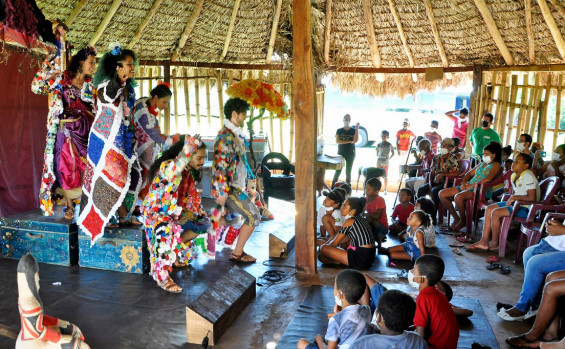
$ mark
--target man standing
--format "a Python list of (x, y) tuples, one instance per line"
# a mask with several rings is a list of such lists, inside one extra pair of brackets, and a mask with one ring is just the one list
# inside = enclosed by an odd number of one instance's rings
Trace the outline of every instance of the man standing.
[(439, 126), (439, 122), (435, 120), (432, 120), (430, 127), (430, 131), (427, 132), (423, 135), (431, 142), (431, 150), (435, 153), (437, 152), (437, 148), (439, 143), (443, 140), (442, 139), (441, 135), (437, 132)]
[(212, 167), (213, 187), (212, 193), (216, 198), (216, 203), (226, 208), (228, 212), (236, 212), (243, 217), (245, 223), (241, 226), (238, 241), (230, 259), (231, 261), (247, 263), (253, 263), (257, 260), (244, 252), (245, 244), (260, 221), (260, 212), (252, 200), (247, 196), (245, 188), (248, 176), (253, 176), (246, 158), (246, 152), (245, 139), (242, 128), (247, 115), (246, 114), (250, 107), (246, 101), (238, 98), (231, 98), (224, 104), (224, 111), (225, 117), (224, 126), (219, 132), (214, 145), (213, 168)]
[(397, 150), (398, 154), (401, 158), (401, 161), (406, 158), (410, 149), (411, 140), (416, 137), (414, 133), (410, 130), (408, 128), (410, 124), (407, 118), (403, 122), (403, 128), (397, 132), (396, 139), (397, 137)]
[(445, 114), (450, 120), (454, 122), (452, 135), (451, 138), (459, 138), (461, 142), (461, 148), (464, 148), (466, 143), (466, 135), (468, 127), (468, 120), (467, 118), (469, 113), (467, 108), (461, 108), (463, 109), (450, 111), (445, 113)]
[(483, 148), (491, 142), (494, 141), (501, 143), (501, 140), (499, 135), (496, 131), (491, 128), (494, 120), (494, 116), (490, 113), (485, 113), (482, 118), (482, 122), (481, 127), (476, 128), (472, 130), (470, 137), (470, 142), (473, 149), (472, 154), (476, 156), (481, 157), (483, 152)]
[(389, 133), (387, 130), (382, 130), (381, 136), (382, 142), (376, 145), (377, 161), (377, 168), (384, 169), (385, 173), (384, 180), (384, 194), (387, 195), (388, 181), (388, 171), (390, 159), (394, 156), (394, 149), (392, 144), (389, 141), (388, 143)]
[[(357, 123), (355, 128), (350, 128), (351, 117), (348, 113), (343, 117), (344, 128), (339, 128), (336, 132), (336, 142), (338, 145), (338, 154), (344, 157), (346, 162), (346, 181), (351, 187), (351, 175), (352, 167), (355, 157), (355, 144), (358, 139), (358, 135), (359, 123)], [(332, 188), (339, 179), (342, 170), (340, 169), (335, 172), (332, 184)]]

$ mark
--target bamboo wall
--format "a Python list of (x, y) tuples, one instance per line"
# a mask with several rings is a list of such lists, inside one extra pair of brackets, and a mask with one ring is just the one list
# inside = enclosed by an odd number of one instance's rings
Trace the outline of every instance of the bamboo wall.
[[(545, 150), (549, 153), (558, 145), (565, 142), (564, 137), (565, 131), (558, 128), (562, 117), (562, 104), (565, 73), (533, 72), (484, 71), (482, 78), (482, 84), (478, 87), (476, 96), (471, 102), (472, 109), (470, 121), (469, 132), (474, 128), (480, 127), (482, 115), (487, 112), (493, 113), (495, 119), (493, 128), (498, 132), (504, 145), (511, 145), (513, 149), (520, 134), (525, 133), (531, 134), (535, 142), (539, 142), (545, 146)], [(551, 127), (549, 121), (555, 116), (555, 125)]]
[[(159, 118), (162, 131), (168, 134), (180, 133), (197, 134), (208, 137), (214, 137), (223, 125), (224, 119), (223, 105), (228, 97), (225, 92), (228, 86), (247, 78), (255, 78), (271, 84), (283, 97), (293, 111), (292, 83), (288, 71), (256, 71), (227, 70), (184, 67), (170, 67), (170, 82), (173, 88), (173, 94), (169, 108), (170, 114), (170, 119), (168, 123), (164, 120), (166, 112), (162, 111)], [(268, 140), (268, 150), (282, 153), (292, 161), (294, 156), (294, 112), (288, 120), (281, 120), (271, 113), (266, 112), (263, 118), (254, 122), (254, 131), (257, 136), (261, 131)], [(147, 97), (152, 88), (156, 86), (158, 80), (164, 80), (163, 67), (153, 66), (140, 66), (136, 71), (136, 79), (138, 83), (137, 97)], [(165, 125), (170, 125), (170, 129), (166, 130)]]

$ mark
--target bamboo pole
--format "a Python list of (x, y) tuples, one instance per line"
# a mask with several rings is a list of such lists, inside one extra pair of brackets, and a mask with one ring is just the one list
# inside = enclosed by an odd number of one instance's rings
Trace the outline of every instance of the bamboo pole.
[(234, 73), (233, 70), (228, 70), (228, 87), (231, 87), (233, 84), (233, 77)]
[[(211, 127), (211, 116), (210, 89), (210, 79), (206, 77), (205, 82), (206, 102), (206, 107), (208, 123), (208, 126)], [(210, 74), (209, 70), (207, 75), (211, 75)]]
[(560, 73), (558, 80), (557, 97), (556, 106), (556, 110), (555, 125), (553, 138), (552, 149), (556, 149), (559, 134), (561, 117), (562, 95), (562, 90), (564, 83), (564, 75)]
[(524, 132), (530, 134), (533, 138), (533, 133), (530, 133), (532, 120), (532, 115), (537, 95), (537, 86), (538, 88), (540, 82), (539, 79), (539, 75), (536, 73), (534, 73), (534, 77), (535, 81), (533, 86), (530, 88), (530, 92), (528, 100), (527, 108), (525, 117), (525, 121)]
[(479, 90), (478, 99), (478, 105), (475, 112), (474, 116), (470, 125), (469, 125), (472, 130), (475, 126), (477, 121), (482, 115), (484, 112), (485, 105), (486, 101), (487, 87), (486, 85), (481, 85)]
[[(190, 106), (189, 93), (190, 81), (186, 78), (183, 82), (184, 86), (184, 91), (186, 115), (186, 119), (188, 131), (188, 133), (191, 133), (191, 119)], [(184, 75), (187, 77), (189, 76), (189, 68), (185, 68), (184, 71)]]
[[(260, 121), (260, 131), (263, 132), (264, 132), (264, 117), (261, 117), (259, 121)], [(260, 70), (259, 73), (258, 79), (259, 81), (263, 81), (264, 76), (263, 75), (263, 70)]]
[[(530, 120), (530, 127), (529, 134), (533, 137), (535, 132), (539, 116), (539, 107), (541, 100), (542, 93), (542, 89), (540, 87), (540, 74), (536, 72), (536, 85), (534, 89), (535, 93), (535, 98), (534, 103), (531, 109), (532, 116)], [(539, 132), (538, 135), (537, 139), (539, 140)]]
[(216, 82), (218, 94), (219, 114), (221, 126), (223, 129), (224, 123), (224, 111), (223, 94), (223, 90), (222, 71), (221, 70), (217, 70), (217, 80)]
[[(140, 97), (144, 97), (145, 96), (144, 91), (144, 82), (142, 79), (139, 83), (139, 91)], [(140, 70), (141, 77), (144, 77), (145, 74), (147, 69), (146, 67), (142, 67)]]
[(195, 98), (196, 114), (197, 122), (199, 129), (201, 124), (200, 109), (200, 79), (196, 79), (195, 82)]
[[(284, 122), (282, 118), (279, 118), (279, 135), (280, 149), (280, 153), (283, 154), (284, 154), (284, 139), (283, 135), (284, 135), (283, 131), (284, 127)], [(283, 96), (283, 92), (281, 88), (284, 85), (280, 84), (279, 83), (276, 90), (280, 92), (281, 94), (281, 96)]]
[(501, 117), (500, 124), (500, 131), (499, 135), (502, 142), (503, 141), (505, 137), (507, 130), (508, 111), (509, 103), (510, 91), (510, 87), (505, 85), (504, 87), (503, 85), (503, 98), (501, 108), (500, 119)]
[(524, 74), (523, 79), (523, 83), (520, 106), (519, 110), (517, 130), (517, 137), (524, 132), (525, 116), (527, 112), (527, 105), (526, 105), (528, 98), (528, 94), (530, 90), (528, 78), (528, 74)]
[(543, 103), (541, 113), (541, 122), (539, 130), (541, 134), (540, 138), (541, 144), (544, 144), (547, 130), (547, 120), (549, 101), (551, 93), (551, 89), (552, 75), (548, 73)]
[(501, 131), (502, 119), (502, 112), (504, 101), (504, 91), (506, 84), (507, 73), (505, 71), (501, 76), (501, 83), (497, 91), (497, 100), (499, 103), (496, 108), (495, 115), (495, 119), (494, 128), (499, 135), (500, 135)]
[[(173, 79), (172, 88), (173, 88), (173, 92), (174, 112), (175, 125), (174, 130), (176, 131), (172, 133), (180, 133), (178, 118), (179, 113), (178, 110), (178, 90), (177, 85), (178, 87), (178, 82)], [(173, 77), (176, 77), (178, 73), (178, 69), (174, 68), (172, 73)]]
[(273, 149), (272, 149), (274, 152), (274, 115), (271, 111), (269, 114), (270, 138), (270, 144), (271, 142)]
[(292, 162), (294, 150), (295, 132), (295, 125), (294, 114), (295, 110), (293, 91), (292, 84), (288, 84), (289, 91), (288, 92), (291, 108), (291, 115), (289, 119), (290, 121), (290, 143), (289, 160)]
[(506, 136), (506, 145), (510, 144), (511, 136), (513, 132), (515, 117), (515, 106), (518, 90), (518, 75), (512, 75), (511, 82), (510, 102), (511, 104), (509, 112), (508, 125), (508, 132)]
[[(165, 134), (170, 134), (170, 105), (165, 109), (164, 114), (164, 128)], [(163, 72), (164, 82), (169, 83), (169, 85), (171, 81), (170, 78), (170, 65), (169, 61), (165, 61), (163, 67)]]

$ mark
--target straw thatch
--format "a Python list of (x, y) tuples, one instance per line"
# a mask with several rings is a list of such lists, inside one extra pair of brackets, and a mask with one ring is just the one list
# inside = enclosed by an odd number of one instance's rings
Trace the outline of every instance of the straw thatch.
[[(492, 28), (487, 28), (485, 19), (478, 7), (479, 0), (331, 0), (331, 12), (329, 36), (329, 62), (324, 61), (327, 0), (312, 0), (311, 12), (314, 64), (318, 71), (333, 70), (343, 67), (375, 67), (375, 53), (380, 56), (380, 66), (384, 68), (415, 67), (468, 66), (478, 64), (492, 66), (502, 66), (506, 64), (500, 49), (493, 37)], [(235, 1), (225, 0), (205, 0), (183, 48), (178, 61), (218, 63), (261, 64), (266, 62), (270, 37), (277, 0), (242, 0), (236, 12), (231, 37), (227, 38)], [(530, 61), (528, 51), (529, 43), (524, 0), (486, 0), (487, 8), (513, 60), (516, 65), (563, 63), (564, 59), (560, 54), (553, 36), (537, 1), (547, 3), (561, 35), (565, 35), (564, 0), (531, 0), (532, 29), (535, 51), (535, 61)], [(133, 48), (142, 60), (170, 60), (192, 14), (197, 0), (163, 0), (154, 15), (148, 21)], [(103, 52), (110, 42), (117, 41), (127, 46), (147, 16), (155, 0), (151, 1), (122, 0), (117, 10), (95, 44)], [(68, 39), (78, 47), (85, 46), (92, 39), (115, 0), (88, 0), (71, 25)], [(274, 48), (277, 58), (271, 62), (289, 64), (292, 59), (292, 0), (283, 0)], [(48, 19), (68, 18), (80, 0), (36, 0)], [(397, 80), (397, 87), (407, 82), (406, 91), (433, 86), (454, 84), (465, 79), (455, 77), (426, 85), (421, 76), (415, 84), (411, 76), (398, 76), (390, 81)], [(369, 75), (357, 83), (367, 92), (385, 90), (390, 82), (380, 83)], [(369, 15), (372, 19), (376, 45), (371, 53), (363, 1), (368, 1)], [(430, 4), (440, 42), (446, 54), (443, 62), (432, 28), (430, 16), (426, 9), (426, 1)], [(338, 74), (334, 79), (344, 89), (354, 88), (349, 81), (351, 74)], [(222, 60), (222, 52), (228, 40), (227, 52)]]

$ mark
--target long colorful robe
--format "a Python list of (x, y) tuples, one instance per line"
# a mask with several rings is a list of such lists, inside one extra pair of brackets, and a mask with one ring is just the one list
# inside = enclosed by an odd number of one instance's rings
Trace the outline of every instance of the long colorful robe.
[(195, 182), (191, 171), (188, 167), (190, 156), (195, 153), (201, 141), (187, 136), (182, 152), (173, 160), (163, 162), (158, 173), (151, 183), (150, 189), (141, 207), (152, 266), (151, 275), (157, 281), (164, 281), (172, 270), (173, 263), (178, 260), (181, 264), (188, 264), (195, 256), (191, 250), (193, 246), (192, 242), (186, 244), (182, 242), (181, 235), (183, 231), (179, 220), (195, 220), (205, 215), (201, 205), (201, 198), (197, 191)]
[(151, 179), (146, 178), (147, 173), (160, 151), (160, 149), (163, 145), (169, 147), (180, 139), (180, 134), (168, 136), (163, 134), (160, 129), (157, 117), (159, 113), (154, 109), (147, 106), (148, 97), (137, 100), (134, 109), (135, 135), (137, 147), (138, 160), (141, 168), (143, 188), (140, 192), (139, 197), (143, 200), (149, 189)]
[(44, 215), (48, 216), (53, 214), (52, 194), (57, 187), (62, 187), (66, 195), (73, 199), (80, 197), (82, 180), (86, 162), (88, 137), (94, 118), (93, 112), (94, 102), (94, 89), (90, 79), (86, 79), (81, 90), (72, 85), (72, 80), (68, 72), (59, 73), (58, 63), (46, 61), (32, 81), (32, 91), (37, 94), (52, 94), (49, 109), (47, 124), (46, 146), (44, 154), (44, 162), (40, 192), (40, 205)]
[[(87, 164), (83, 182), (83, 192), (81, 200), (81, 210), (78, 221), (79, 227), (87, 234), (91, 236), (93, 243), (103, 235), (104, 227), (124, 202), (127, 210), (131, 212), (141, 185), (139, 165), (137, 165), (134, 141), (133, 121), (131, 111), (135, 102), (135, 93), (129, 81), (122, 86), (119, 81), (112, 79), (99, 84), (97, 93), (98, 103), (97, 114), (89, 136)], [(129, 94), (128, 99), (124, 98), (126, 88)]]

